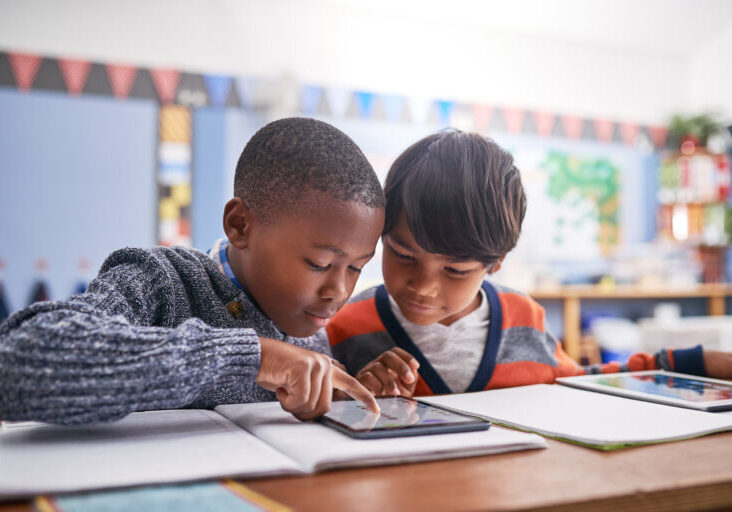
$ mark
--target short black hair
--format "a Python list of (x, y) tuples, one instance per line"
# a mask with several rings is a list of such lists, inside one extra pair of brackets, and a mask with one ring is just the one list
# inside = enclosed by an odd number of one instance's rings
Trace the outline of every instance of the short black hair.
[(505, 256), (517, 243), (526, 209), (526, 199), (519, 172), (511, 155), (492, 140), (478, 134), (449, 129), (423, 138), (404, 151), (391, 166), (385, 182), (386, 207), (384, 235), (393, 229), (403, 211), (415, 241), (427, 252), (442, 254), (461, 259), (479, 261), (488, 266)]
[(371, 165), (358, 147), (345, 133), (324, 122), (308, 118), (285, 118), (271, 122), (256, 132), (243, 149), (237, 164), (234, 182), (234, 193), (266, 220), (271, 220), (282, 210), (313, 198), (312, 192), (318, 191), (340, 200), (355, 201), (373, 208), (384, 208), (385, 200), (381, 185)]

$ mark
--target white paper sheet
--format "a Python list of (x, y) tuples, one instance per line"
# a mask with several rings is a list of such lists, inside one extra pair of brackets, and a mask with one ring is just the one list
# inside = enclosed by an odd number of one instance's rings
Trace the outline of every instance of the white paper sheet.
[(664, 405), (571, 388), (565, 386), (540, 384), (472, 393), (421, 398), (426, 401), (482, 415), (498, 422), (534, 432), (600, 447), (611, 445), (650, 443), (682, 439), (720, 431), (732, 430), (732, 415), (705, 412)]
[(250, 476), (288, 474), (302, 472), (298, 464), (213, 411), (195, 410), (172, 410), (135, 413), (117, 422), (83, 427), (67, 427), (38, 424), (3, 424), (0, 439), (0, 497), (24, 496), (38, 494), (160, 483), (178, 482), (217, 477), (243, 475)]
[(316, 423), (302, 423), (281, 409), (277, 402), (218, 406), (216, 410), (272, 446), (296, 460), (308, 471), (312, 472), (335, 468), (390, 464), (481, 455), (547, 447), (544, 439), (539, 436), (509, 430), (493, 426), (487, 431), (469, 432), (397, 438), (360, 440), (351, 438), (326, 426)]

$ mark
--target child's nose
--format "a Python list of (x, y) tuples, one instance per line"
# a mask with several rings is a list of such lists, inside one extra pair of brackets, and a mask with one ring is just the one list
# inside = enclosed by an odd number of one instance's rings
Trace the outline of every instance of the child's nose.
[(437, 295), (437, 276), (428, 269), (422, 268), (417, 268), (407, 281), (407, 288), (414, 293), (421, 296), (433, 297)]
[(345, 275), (343, 275), (339, 272), (333, 272), (320, 290), (321, 299), (335, 301), (344, 301), (350, 296), (351, 290), (349, 287), (349, 283)]

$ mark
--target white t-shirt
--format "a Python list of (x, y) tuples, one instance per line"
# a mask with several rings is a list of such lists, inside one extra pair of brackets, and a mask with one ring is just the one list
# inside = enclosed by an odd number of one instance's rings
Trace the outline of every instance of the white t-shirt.
[(489, 304), (484, 290), (480, 288), (481, 303), (477, 309), (448, 326), (438, 323), (425, 326), (415, 324), (406, 319), (393, 298), (389, 296), (391, 310), (405, 331), (453, 392), (465, 392), (475, 376), (483, 355), (489, 328)]

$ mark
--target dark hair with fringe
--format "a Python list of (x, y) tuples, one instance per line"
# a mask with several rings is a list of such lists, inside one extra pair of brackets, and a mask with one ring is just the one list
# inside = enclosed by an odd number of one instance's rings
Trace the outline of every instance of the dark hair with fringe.
[(449, 129), (423, 138), (404, 151), (391, 166), (385, 183), (386, 213), (384, 234), (389, 234), (404, 211), (410, 230), (416, 241), (425, 251), (467, 260), (477, 260), (488, 266), (505, 256), (517, 243), (526, 209), (526, 200), (519, 173), (510, 154), (492, 140), (478, 134)]
[(265, 219), (272, 220), (280, 210), (297, 208), (319, 199), (313, 192), (320, 192), (337, 199), (358, 202), (373, 208), (384, 208), (385, 201), (382, 188), (371, 165), (356, 144), (347, 135), (330, 124), (310, 118), (284, 118), (268, 124), (255, 133), (243, 149), (237, 164), (234, 183), (234, 193)]

